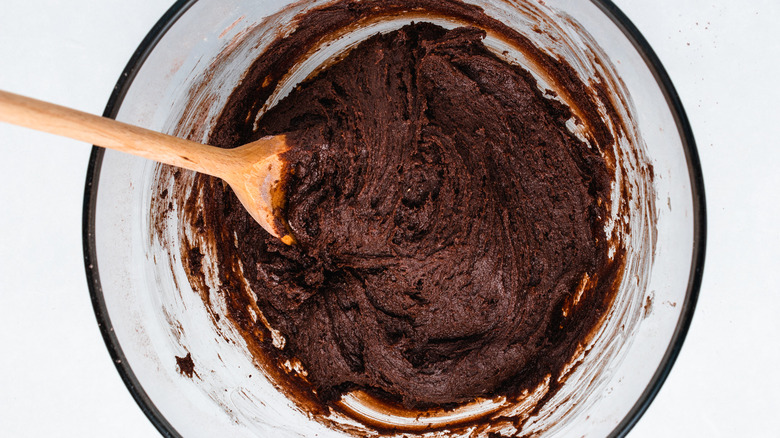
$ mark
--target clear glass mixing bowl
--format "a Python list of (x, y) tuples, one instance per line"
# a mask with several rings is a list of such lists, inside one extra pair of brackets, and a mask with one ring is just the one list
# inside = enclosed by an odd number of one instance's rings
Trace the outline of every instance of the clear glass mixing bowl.
[[(693, 138), (682, 107), (670, 81), (650, 47), (624, 15), (607, 0), (530, 2), (557, 19), (547, 23), (531, 16), (521, 0), (468, 0), (522, 33), (543, 39), (546, 34), (532, 31), (539, 24), (580, 42), (581, 50), (595, 50), (605, 60), (627, 97), (626, 110), (630, 112), (654, 175), (647, 221), (631, 228), (633, 233), (643, 233), (650, 245), (629, 243), (629, 257), (646, 269), (628, 270), (608, 319), (558, 394), (523, 423), (521, 433), (538, 433), (544, 436), (621, 436), (627, 434), (658, 392), (680, 349), (694, 310), (703, 265), (705, 236), (705, 215), (703, 183)], [(237, 331), (224, 318), (217, 324), (189, 283), (178, 252), (177, 206), (173, 204), (167, 220), (157, 221), (153, 200), (168, 185), (159, 165), (139, 158), (95, 147), (91, 157), (85, 193), (84, 242), (86, 269), (97, 319), (119, 372), (143, 411), (164, 436), (303, 437), (344, 437), (344, 429), (330, 428), (315, 420), (275, 388), (256, 364)], [(316, 3), (269, 0), (195, 0), (177, 2), (151, 31), (128, 64), (108, 104), (105, 115), (130, 123), (203, 141), (233, 87), (275, 34), (290, 29), (292, 16)], [(416, 17), (402, 16), (357, 30), (349, 38), (317, 54), (286, 83), (288, 87), (337, 51), (377, 31), (398, 27)], [(181, 372), (176, 359), (191, 356), (195, 371), (192, 377)], [(480, 431), (461, 431), (456, 436), (480, 436)], [(586, 34), (567, 34), (574, 24)], [(553, 53), (564, 49), (547, 40)], [(447, 436), (446, 429), (426, 436)]]

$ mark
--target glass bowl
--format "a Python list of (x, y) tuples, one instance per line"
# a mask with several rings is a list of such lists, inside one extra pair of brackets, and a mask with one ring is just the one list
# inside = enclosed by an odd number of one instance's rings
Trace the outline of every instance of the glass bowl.
[[(611, 80), (610, 92), (620, 97), (620, 111), (629, 116), (633, 135), (621, 140), (638, 147), (638, 157), (626, 158), (627, 168), (651, 164), (653, 178), (634, 175), (630, 169), (619, 177), (630, 180), (632, 189), (624, 201), (631, 206), (627, 239), (628, 263), (615, 303), (554, 396), (538, 409), (527, 409), (520, 422), (501, 424), (496, 413), (495, 429), (448, 428), (449, 420), (470, 421), (476, 410), (500, 408), (479, 406), (426, 420), (440, 425), (428, 430), (410, 418), (378, 418), (394, 426), (393, 436), (486, 436), (490, 431), (521, 436), (623, 436), (631, 429), (656, 395), (678, 355), (693, 314), (703, 267), (705, 240), (705, 209), (702, 177), (692, 133), (675, 90), (656, 56), (629, 20), (609, 0), (571, 1), (468, 0), (535, 42), (550, 54), (569, 60), (581, 76), (593, 79), (598, 73)], [(227, 318), (218, 318), (219, 304), (208, 309), (200, 292), (190, 284), (181, 254), (181, 240), (192, 237), (179, 227), (183, 213), (175, 201), (161, 201), (170, 191), (185, 188), (194, 174), (174, 170), (136, 157), (94, 147), (90, 161), (85, 192), (84, 241), (86, 272), (98, 323), (118, 371), (142, 410), (164, 436), (233, 436), (328, 437), (377, 434), (377, 430), (344, 416), (321, 422), (277, 389)], [(153, 28), (129, 62), (106, 107), (105, 115), (122, 121), (204, 142), (227, 97), (252, 63), (275, 36), (295, 28), (293, 16), (323, 2), (252, 0), (195, 0), (177, 2)], [(276, 100), (323, 62), (378, 31), (386, 31), (422, 18), (411, 12), (357, 27), (335, 43), (324, 46), (291, 72), (274, 96)], [(520, 53), (489, 36), (485, 45), (534, 71)], [(458, 21), (440, 17), (426, 20), (453, 27)], [(367, 410), (363, 417), (376, 420), (381, 413)], [(520, 413), (522, 405), (506, 408)]]

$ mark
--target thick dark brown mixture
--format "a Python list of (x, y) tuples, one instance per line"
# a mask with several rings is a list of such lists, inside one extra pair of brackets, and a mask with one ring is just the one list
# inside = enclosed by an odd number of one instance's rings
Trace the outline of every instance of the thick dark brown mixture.
[[(322, 401), (334, 400), (347, 391), (359, 389), (409, 407), (448, 406), (482, 397), (513, 395), (538, 384), (550, 373), (554, 381), (579, 346), (598, 323), (613, 296), (613, 283), (620, 273), (620, 254), (610, 260), (604, 226), (612, 175), (596, 147), (590, 148), (564, 126), (572, 115), (567, 107), (540, 91), (531, 74), (501, 60), (482, 45), (483, 31), (470, 28), (445, 29), (422, 22), (367, 40), (339, 62), (304, 83), (262, 117), (255, 132), (253, 114), (226, 112), (211, 140), (226, 145), (242, 144), (268, 134), (287, 133), (295, 148), (284, 156), (289, 163), (286, 216), (299, 245), (285, 246), (258, 227), (223, 183), (201, 175), (206, 204), (199, 225), (215, 234), (220, 266), (235, 267), (239, 260), (262, 314), (287, 338), (283, 351), (272, 348), (269, 332), (247, 309), (251, 302), (233, 276), (220, 274), (233, 321), (278, 359), (298, 358), (308, 373), (307, 378)], [(230, 107), (257, 108), (269, 91), (260, 79), (232, 95)]]

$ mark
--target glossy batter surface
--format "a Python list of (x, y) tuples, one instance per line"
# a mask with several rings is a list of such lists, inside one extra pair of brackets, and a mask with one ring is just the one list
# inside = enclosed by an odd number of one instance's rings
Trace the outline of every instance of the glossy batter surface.
[[(325, 403), (357, 388), (408, 407), (449, 406), (483, 397), (513, 395), (540, 383), (548, 375), (557, 376), (602, 316), (613, 295), (612, 284), (620, 264), (609, 257), (604, 225), (612, 176), (600, 153), (575, 137), (565, 126), (572, 115), (566, 106), (540, 90), (531, 74), (498, 58), (483, 46), (484, 31), (468, 28), (447, 29), (421, 22), (365, 41), (342, 60), (302, 84), (256, 122), (250, 113), (224, 112), (211, 141), (225, 146), (245, 143), (268, 134), (287, 133), (294, 148), (284, 156), (290, 165), (283, 185), (288, 198), (284, 213), (299, 244), (288, 247), (270, 236), (252, 220), (228, 188), (215, 179), (203, 184), (206, 202), (201, 218), (205, 229), (213, 228), (220, 266), (239, 266), (251, 289), (250, 295), (226, 273), (221, 280), (232, 319), (253, 339), (282, 361), (297, 358), (306, 371), (306, 380)], [(231, 98), (230, 107), (251, 108), (266, 90), (260, 81), (243, 85)], [(270, 332), (246, 309), (253, 300), (286, 341), (283, 349), (272, 348)], [(590, 278), (597, 286), (583, 292), (582, 287)]]

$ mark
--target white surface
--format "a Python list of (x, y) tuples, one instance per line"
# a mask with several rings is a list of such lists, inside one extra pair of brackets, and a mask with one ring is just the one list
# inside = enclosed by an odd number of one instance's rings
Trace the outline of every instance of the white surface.
[[(780, 437), (780, 376), (776, 371), (780, 358), (780, 237), (780, 173), (774, 170), (780, 159), (779, 87), (775, 79), (780, 68), (780, 3), (775, 0), (615, 0), (652, 45), (672, 77), (693, 126), (704, 170), (708, 210), (708, 244), (705, 274), (696, 315), (678, 361), (656, 400), (629, 436), (634, 437)], [(0, 437), (84, 436), (149, 437), (159, 436), (132, 399), (111, 362), (93, 316), (82, 261), (81, 234), (82, 199), (89, 145), (0, 124), (0, 366)], [(125, 64), (146, 33), (170, 5), (171, 1), (55, 0), (4, 1), (0, 15), (0, 88), (100, 114)]]

